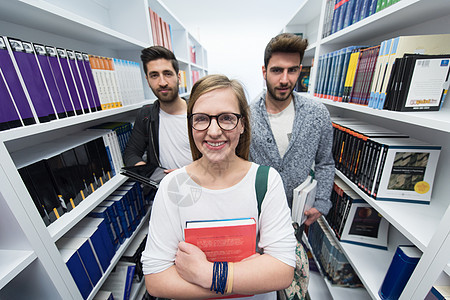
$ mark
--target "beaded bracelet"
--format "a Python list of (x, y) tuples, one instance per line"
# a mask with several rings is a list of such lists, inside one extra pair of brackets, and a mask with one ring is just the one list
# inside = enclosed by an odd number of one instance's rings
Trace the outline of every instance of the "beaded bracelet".
[(214, 290), (217, 294), (219, 293), (224, 294), (226, 286), (228, 274), (228, 263), (226, 262), (214, 262), (213, 268), (213, 272), (212, 283), (210, 289), (212, 291)]

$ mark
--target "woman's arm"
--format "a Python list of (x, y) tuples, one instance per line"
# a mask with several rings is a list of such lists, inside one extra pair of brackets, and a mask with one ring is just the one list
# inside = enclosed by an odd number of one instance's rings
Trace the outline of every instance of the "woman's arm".
[[(250, 259), (239, 262), (233, 264), (233, 283), (230, 282), (231, 276), (228, 279), (228, 284), (232, 284), (232, 294), (258, 294), (283, 289), (290, 285), (292, 281), (294, 272), (294, 268), (267, 254), (254, 256)], [(194, 285), (207, 289), (211, 286), (213, 274), (213, 263), (207, 261), (204, 253), (198, 247), (184, 242), (180, 242), (175, 262), (175, 267), (180, 277)], [(228, 268), (228, 275), (230, 275), (230, 265)]]

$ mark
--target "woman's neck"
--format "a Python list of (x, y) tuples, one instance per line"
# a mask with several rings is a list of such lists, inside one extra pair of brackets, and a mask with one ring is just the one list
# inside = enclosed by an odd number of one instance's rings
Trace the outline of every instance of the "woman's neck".
[(230, 187), (244, 178), (247, 173), (251, 163), (238, 157), (234, 158), (236, 159), (218, 163), (212, 163), (203, 158), (201, 158), (194, 163), (192, 169), (188, 167), (188, 171), (198, 180), (198, 184), (204, 187), (212, 189), (221, 189)]

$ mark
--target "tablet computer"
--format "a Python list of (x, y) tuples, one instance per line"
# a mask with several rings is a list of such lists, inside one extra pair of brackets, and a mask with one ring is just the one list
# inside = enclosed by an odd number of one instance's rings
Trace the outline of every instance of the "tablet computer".
[(158, 166), (145, 164), (145, 165), (122, 167), (120, 173), (146, 185), (150, 186), (154, 188), (158, 188), (161, 181), (167, 174), (164, 171), (165, 169)]

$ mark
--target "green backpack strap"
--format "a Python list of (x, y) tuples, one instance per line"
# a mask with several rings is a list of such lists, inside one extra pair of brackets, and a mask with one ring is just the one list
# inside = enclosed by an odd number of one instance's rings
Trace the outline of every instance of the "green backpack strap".
[(264, 198), (267, 191), (268, 175), (270, 167), (266, 166), (260, 165), (257, 171), (255, 183), (255, 187), (258, 205), (258, 216), (260, 215), (261, 211), (262, 202)]

